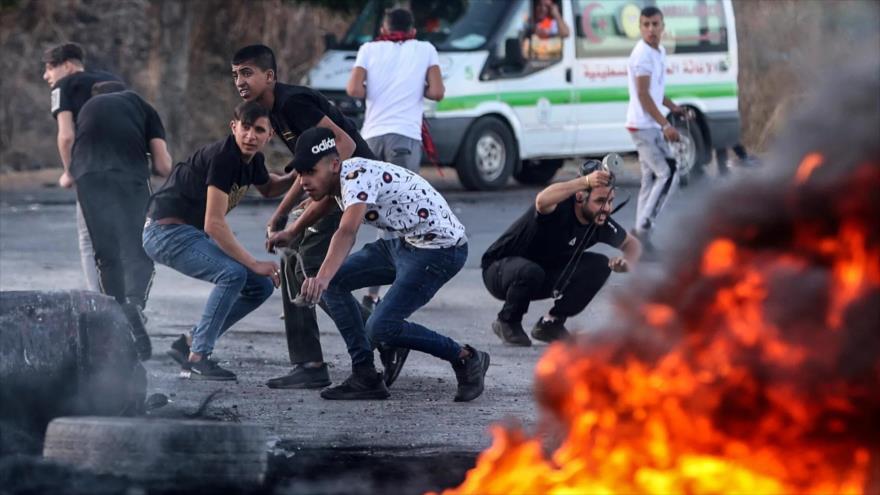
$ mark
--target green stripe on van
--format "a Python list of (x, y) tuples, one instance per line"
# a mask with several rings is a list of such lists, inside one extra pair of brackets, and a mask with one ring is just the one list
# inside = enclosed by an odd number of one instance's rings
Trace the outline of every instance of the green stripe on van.
[[(566, 104), (575, 102), (586, 103), (602, 103), (628, 101), (629, 97), (628, 89), (624, 87), (579, 89), (573, 92), (566, 90), (535, 91), (480, 94), (446, 98), (438, 103), (436, 111), (444, 111), (461, 110), (474, 108), (481, 103), (489, 101), (501, 101), (513, 107), (528, 106), (534, 106), (540, 98), (547, 98), (551, 104)], [(675, 85), (667, 87), (665, 95), (673, 99), (690, 97), (701, 98), (735, 97), (737, 93), (736, 83), (714, 83), (712, 84)]]

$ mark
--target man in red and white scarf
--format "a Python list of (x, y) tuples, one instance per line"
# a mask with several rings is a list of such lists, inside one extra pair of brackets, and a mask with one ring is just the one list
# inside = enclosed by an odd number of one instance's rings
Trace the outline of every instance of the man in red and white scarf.
[[(423, 145), (429, 160), (436, 163), (436, 151), (423, 118), (423, 98), (439, 101), (443, 98), (445, 90), (442, 79), (437, 51), (431, 43), (415, 40), (416, 33), (411, 12), (404, 9), (394, 9), (387, 13), (376, 41), (366, 43), (360, 47), (347, 87), (347, 92), (352, 98), (366, 98), (366, 115), (361, 134), (379, 160), (401, 166), (417, 173), (421, 162), (421, 149)], [(372, 287), (363, 302), (365, 306), (371, 307), (379, 300), (379, 287)]]

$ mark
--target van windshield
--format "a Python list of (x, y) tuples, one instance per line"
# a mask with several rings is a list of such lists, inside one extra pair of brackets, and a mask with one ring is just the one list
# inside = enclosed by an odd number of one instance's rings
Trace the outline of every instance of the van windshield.
[(385, 10), (395, 4), (403, 3), (413, 14), (418, 39), (430, 42), (440, 51), (469, 51), (483, 49), (510, 7), (519, 3), (511, 0), (410, 0), (409, 5), (404, 2), (393, 2), (389, 0), (370, 0), (351, 26), (337, 48), (347, 50), (356, 50), (364, 43), (371, 41), (378, 35)]

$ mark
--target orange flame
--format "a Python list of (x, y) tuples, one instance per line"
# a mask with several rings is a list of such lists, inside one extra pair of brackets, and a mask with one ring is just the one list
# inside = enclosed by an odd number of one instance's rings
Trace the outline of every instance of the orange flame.
[(824, 156), (820, 153), (814, 152), (806, 155), (801, 162), (796, 172), (795, 181), (798, 185), (805, 183), (816, 169), (824, 163)]
[[(880, 488), (880, 430), (876, 426), (880, 410), (880, 365), (876, 324), (880, 305), (880, 213), (872, 199), (880, 187), (880, 167), (872, 166), (852, 175), (856, 188), (844, 203), (834, 204), (822, 223), (810, 212), (798, 207), (789, 226), (775, 220), (745, 227), (740, 235), (714, 235), (700, 252), (700, 271), (682, 267), (680, 276), (661, 286), (633, 311), (620, 313), (620, 328), (581, 337), (578, 345), (553, 344), (536, 366), (536, 394), (543, 411), (566, 429), (565, 439), (553, 446), (516, 428), (492, 427), (493, 445), (481, 454), (462, 485), (443, 494), (729, 494), (860, 494)], [(797, 169), (796, 184), (804, 183), (824, 159), (820, 153), (808, 154)], [(754, 240), (769, 238), (765, 246)]]

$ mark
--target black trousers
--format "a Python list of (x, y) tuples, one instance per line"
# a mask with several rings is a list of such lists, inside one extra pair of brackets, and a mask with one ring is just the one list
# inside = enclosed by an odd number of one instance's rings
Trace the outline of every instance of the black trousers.
[(120, 303), (130, 302), (145, 307), (154, 274), (154, 265), (143, 249), (142, 242), (143, 229), (150, 192), (149, 181), (121, 171), (107, 171), (86, 174), (76, 180), (77, 194), (93, 245), (102, 292), (113, 297)]
[[(343, 212), (336, 207), (306, 231), (302, 237), (293, 241), (293, 245), (303, 259), (304, 273), (294, 254), (283, 255), (281, 260), (282, 298), (285, 331), (290, 361), (292, 365), (323, 361), (323, 356), (315, 307), (300, 307), (293, 304), (293, 299), (299, 294), (305, 278), (315, 276), (324, 260), (332, 237), (338, 227)], [(365, 322), (370, 313), (366, 308), (360, 307)], [(319, 305), (327, 312), (323, 300)]]
[[(528, 311), (529, 303), (534, 300), (546, 299), (552, 297), (552, 291), (564, 268), (545, 268), (523, 257), (507, 257), (494, 262), (483, 271), (483, 279), (486, 287), (493, 296), (504, 301), (504, 305), (498, 315), (499, 320), (510, 322), (521, 322), (523, 315)], [(550, 315), (564, 319), (578, 314), (583, 311), (607, 280), (611, 272), (607, 257), (601, 254), (588, 252), (583, 254), (571, 279), (561, 298), (556, 300), (550, 311)]]

